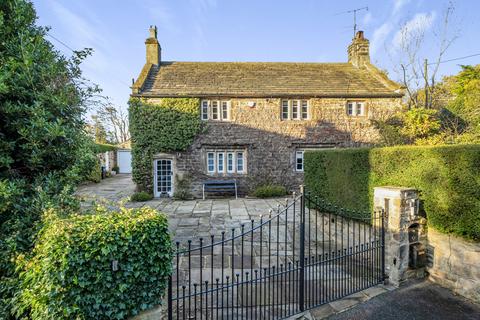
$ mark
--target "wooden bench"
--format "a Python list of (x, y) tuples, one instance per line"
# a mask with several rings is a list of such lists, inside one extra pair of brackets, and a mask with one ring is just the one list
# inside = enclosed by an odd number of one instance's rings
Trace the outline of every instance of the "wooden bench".
[(205, 201), (205, 194), (206, 192), (215, 193), (219, 193), (234, 192), (235, 194), (236, 200), (237, 198), (237, 187), (236, 180), (210, 180), (208, 181), (204, 181), (203, 184), (203, 198)]

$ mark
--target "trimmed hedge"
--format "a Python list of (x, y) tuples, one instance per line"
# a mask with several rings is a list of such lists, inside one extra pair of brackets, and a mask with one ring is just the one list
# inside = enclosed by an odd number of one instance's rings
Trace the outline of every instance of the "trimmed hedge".
[(139, 191), (141, 192), (137, 192), (131, 195), (130, 200), (130, 201), (135, 202), (140, 202), (152, 200), (152, 198), (153, 198), (151, 194), (143, 191)]
[(184, 151), (191, 145), (196, 135), (202, 131), (202, 123), (200, 117), (200, 100), (196, 98), (164, 98), (157, 104), (148, 103), (137, 98), (132, 98), (129, 102), (129, 118), (132, 147), (132, 176), (134, 181), (140, 190), (152, 193), (153, 189), (153, 155), (160, 152)]
[[(109, 212), (101, 208), (92, 214), (78, 215), (67, 218), (52, 218), (56, 214), (51, 211), (45, 227), (41, 230), (35, 249), (33, 258), (24, 264), (24, 271), (21, 275), (22, 291), (16, 302), (18, 315), (28, 313), (31, 319), (124, 319), (161, 303), (171, 269), (172, 249), (166, 217), (152, 208), (130, 209), (123, 208), (120, 212)], [(118, 261), (118, 271), (113, 271), (113, 260)]]
[(285, 196), (287, 193), (286, 189), (284, 186), (276, 185), (264, 185), (257, 187), (254, 191), (254, 196), (260, 198), (265, 198), (276, 197)]
[(373, 188), (379, 186), (393, 186), (412, 187), (419, 190), (424, 209), (427, 215), (429, 225), (444, 233), (452, 233), (467, 239), (480, 240), (480, 145), (433, 146), (410, 146), (379, 148), (367, 148), (332, 150), (305, 152), (305, 183), (308, 190), (329, 202), (351, 210), (362, 211), (371, 211), (373, 204)]
[(118, 149), (117, 146), (109, 144), (95, 143), (94, 146), (94, 152), (98, 154), (99, 153), (103, 153), (109, 151), (115, 151)]

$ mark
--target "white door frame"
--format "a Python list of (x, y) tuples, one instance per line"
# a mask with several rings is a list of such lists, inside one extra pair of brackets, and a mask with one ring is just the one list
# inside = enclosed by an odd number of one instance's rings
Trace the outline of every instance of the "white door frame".
[(163, 192), (159, 192), (158, 183), (159, 179), (158, 172), (158, 163), (161, 161), (165, 161), (169, 162), (170, 168), (170, 180), (169, 182), (167, 178), (166, 185), (167, 183), (167, 190), (168, 188), (168, 182), (170, 185), (170, 191), (166, 191), (167, 195), (172, 198), (174, 191), (174, 163), (173, 159), (165, 158), (157, 158), (159, 159), (154, 159), (154, 197), (161, 197)]

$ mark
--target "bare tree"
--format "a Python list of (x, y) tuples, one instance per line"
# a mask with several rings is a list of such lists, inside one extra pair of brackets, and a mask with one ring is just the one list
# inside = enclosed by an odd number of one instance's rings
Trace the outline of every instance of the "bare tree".
[(128, 118), (128, 114), (123, 108), (119, 107), (118, 108), (111, 104), (103, 106), (99, 109), (97, 113), (100, 118), (107, 126), (108, 132), (111, 137), (112, 142), (119, 144), (126, 142), (130, 139), (129, 126)]
[[(434, 37), (434, 42), (438, 49), (432, 62), (421, 56), (426, 53), (432, 54), (433, 50), (425, 47), (432, 44), (426, 42), (426, 28), (422, 27), (422, 24), (428, 24), (428, 18), (433, 20), (433, 16), (419, 15), (414, 19), (403, 23), (395, 38), (398, 50), (397, 55), (399, 62), (392, 58), (394, 71), (399, 75), (402, 83), (406, 88), (409, 107), (419, 107), (432, 108), (435, 103), (435, 86), (440, 64), (445, 54), (450, 47), (459, 36), (459, 29), (454, 27), (454, 14), (455, 8), (452, 2), (449, 2), (448, 6), (443, 10), (441, 22), (434, 26), (432, 33)], [(391, 51), (386, 47), (392, 57)]]

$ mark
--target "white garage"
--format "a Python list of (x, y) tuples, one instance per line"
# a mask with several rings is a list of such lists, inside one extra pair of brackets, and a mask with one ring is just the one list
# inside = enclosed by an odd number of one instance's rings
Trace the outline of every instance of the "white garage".
[(131, 173), (132, 171), (131, 158), (131, 150), (117, 150), (117, 164), (119, 168), (119, 173)]

